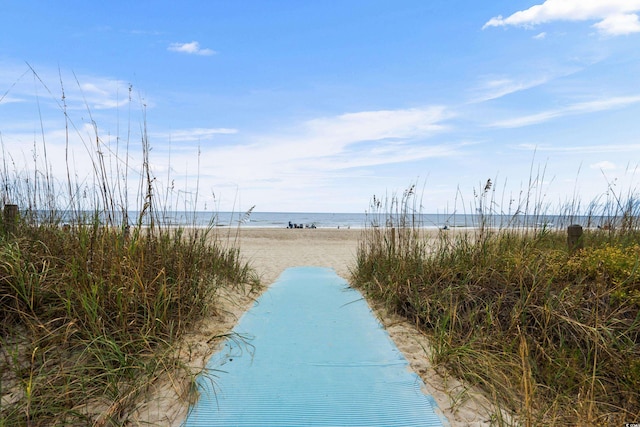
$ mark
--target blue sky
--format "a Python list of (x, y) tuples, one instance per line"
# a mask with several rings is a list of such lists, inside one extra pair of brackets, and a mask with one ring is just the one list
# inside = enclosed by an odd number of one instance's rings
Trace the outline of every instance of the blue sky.
[[(112, 2), (6, 0), (2, 2), (3, 24), (0, 28), (0, 129), (5, 159), (18, 172), (34, 169), (34, 152), (39, 170), (49, 165), (60, 182), (66, 181), (65, 146), (69, 146), (73, 179), (83, 183), (92, 171), (86, 147), (95, 145), (97, 131), (102, 150), (129, 160), (127, 174), (110, 162), (114, 183), (127, 181), (135, 194), (138, 183), (141, 130), (146, 123), (150, 143), (152, 169), (160, 187), (173, 188), (171, 203), (193, 209), (195, 188), (199, 189), (196, 209), (245, 210), (254, 205), (258, 211), (356, 212), (368, 211), (371, 197), (397, 194), (417, 182), (424, 212), (461, 211), (474, 204), (474, 194), (491, 178), (502, 210), (512, 209), (526, 192), (555, 207), (577, 197), (584, 205), (610, 191), (620, 194), (637, 188), (640, 146), (640, 0), (429, 0), (348, 0), (337, 2), (303, 0), (165, 1)], [(69, 137), (65, 131), (65, 104), (69, 120)]]

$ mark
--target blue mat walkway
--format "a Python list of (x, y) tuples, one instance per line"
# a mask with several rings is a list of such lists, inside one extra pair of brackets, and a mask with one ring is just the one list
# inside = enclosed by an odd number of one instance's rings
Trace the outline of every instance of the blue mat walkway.
[(408, 363), (376, 319), (359, 292), (350, 288), (333, 270), (314, 267), (288, 268), (240, 320), (234, 332), (249, 339), (245, 342), (228, 341), (222, 351), (213, 356), (207, 366), (213, 378), (199, 377), (201, 397), (185, 421), (185, 427), (206, 426), (253, 426), (257, 427), (316, 426), (441, 426), (449, 424), (440, 416), (434, 398), (422, 393), (422, 380), (409, 370)]

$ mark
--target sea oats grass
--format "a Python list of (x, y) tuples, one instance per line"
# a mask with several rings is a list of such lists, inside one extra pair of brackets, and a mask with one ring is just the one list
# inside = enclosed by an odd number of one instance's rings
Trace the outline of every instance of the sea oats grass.
[[(625, 210), (633, 215), (611, 217), (604, 215), (614, 227), (586, 228), (582, 237), (583, 250), (569, 250), (566, 230), (544, 226), (492, 227), (484, 225), (469, 230), (442, 230), (429, 232), (416, 223), (410, 218), (391, 222), (389, 227), (373, 226), (364, 231), (351, 280), (370, 296), (416, 324), (431, 336), (433, 364), (483, 389), (495, 404), (494, 425), (617, 425), (640, 421), (640, 238), (637, 212)], [(636, 202), (621, 205), (637, 207)]]
[(215, 311), (215, 292), (218, 287), (251, 282), (250, 271), (242, 265), (233, 250), (224, 251), (204, 236), (193, 233), (187, 238), (180, 231), (168, 230), (149, 235), (142, 233), (133, 238), (125, 238), (120, 231), (108, 228), (78, 225), (66, 231), (56, 226), (22, 226), (15, 235), (0, 237), (0, 301), (4, 310), (0, 325), (2, 380), (3, 392), (12, 389), (10, 396), (0, 409), (4, 425), (85, 425), (102, 418), (110, 425), (118, 425), (126, 420), (126, 414), (162, 370), (181, 368), (171, 349), (196, 321)]
[[(66, 169), (61, 176), (48, 161), (43, 125), (42, 143), (33, 143), (33, 164), (19, 167), (13, 160), (21, 154), (8, 152), (2, 139), (2, 169), (0, 173), (0, 208), (16, 204), (20, 210), (17, 216), (0, 216), (0, 427), (29, 426), (110, 426), (133, 425), (132, 416), (155, 385), (168, 379), (188, 405), (198, 391), (195, 383), (196, 369), (180, 356), (185, 352), (183, 339), (202, 318), (216, 315), (218, 291), (223, 287), (252, 292), (259, 284), (255, 275), (241, 259), (238, 248), (221, 242), (213, 227), (186, 229), (167, 224), (163, 215), (175, 205), (196, 206), (195, 200), (186, 200), (172, 187), (163, 187), (152, 171), (150, 157), (151, 145), (146, 132), (146, 119), (138, 143), (118, 138), (103, 140), (95, 121), (91, 120), (92, 135), (87, 138), (68, 112), (63, 88), (60, 110), (66, 135)], [(71, 161), (70, 141), (71, 137), (81, 139), (91, 162), (92, 177), (80, 177)], [(138, 169), (133, 168), (134, 146), (140, 149)]]

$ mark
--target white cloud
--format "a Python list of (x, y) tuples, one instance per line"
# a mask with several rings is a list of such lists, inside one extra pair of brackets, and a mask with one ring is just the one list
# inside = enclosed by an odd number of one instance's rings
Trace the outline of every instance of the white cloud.
[(192, 128), (190, 129), (183, 129), (162, 133), (152, 133), (152, 138), (162, 138), (169, 139), (176, 142), (186, 142), (210, 139), (216, 135), (226, 135), (238, 133), (237, 129), (225, 128)]
[[(367, 164), (370, 158), (377, 165), (382, 158), (392, 163), (398, 161), (391, 158), (404, 158), (407, 152), (416, 149), (408, 147), (409, 141), (418, 138), (427, 138), (446, 129), (442, 122), (452, 116), (442, 107), (428, 107), (421, 109), (366, 111), (310, 120), (303, 123), (286, 136), (273, 136), (261, 139), (260, 149), (275, 150), (278, 159), (301, 160), (316, 162), (319, 158), (329, 159), (330, 168), (335, 169), (334, 159), (342, 157), (341, 167), (345, 167), (344, 156), (351, 158), (354, 152), (359, 156), (358, 165)], [(412, 156), (421, 156), (428, 155), (426, 151), (414, 152)]]
[(172, 43), (168, 48), (169, 51), (177, 52), (182, 53), (199, 55), (204, 56), (210, 56), (216, 54), (217, 52), (211, 49), (207, 48), (201, 48), (199, 42), (193, 41), (189, 43)]
[(546, 32), (542, 32), (532, 37), (537, 40), (541, 40), (546, 38)]
[(475, 91), (481, 93), (473, 102), (481, 102), (500, 98), (507, 95), (532, 88), (544, 84), (550, 80), (550, 77), (544, 77), (533, 79), (525, 79), (515, 80), (511, 78), (503, 77), (499, 77), (495, 78), (491, 78), (481, 84)]
[(330, 140), (340, 144), (362, 141), (372, 141), (385, 139), (408, 138), (419, 135), (433, 134), (446, 128), (440, 123), (451, 115), (442, 107), (430, 107), (423, 109), (388, 110), (349, 113), (329, 118), (314, 119), (303, 124), (308, 134), (320, 139)]
[[(33, 131), (23, 131), (3, 133), (3, 142), (14, 163), (16, 172), (33, 168), (44, 171), (50, 168), (54, 177), (62, 182), (66, 182), (66, 166), (70, 168), (72, 178), (83, 182), (95, 172), (96, 161), (95, 157), (97, 153), (90, 148), (95, 141), (97, 136), (93, 125), (88, 123), (79, 124), (77, 128), (64, 129), (60, 127), (60, 123), (43, 123), (43, 131), (34, 138)], [(106, 143), (108, 138), (104, 135), (99, 135), (101, 141)], [(47, 157), (43, 156), (45, 146)]]
[(83, 92), (88, 93), (90, 93), (98, 95), (107, 96), (109, 95), (109, 91), (103, 88), (101, 88), (95, 83), (80, 83), (80, 88)]
[[(305, 189), (322, 187), (320, 181), (326, 183), (346, 177), (361, 178), (373, 174), (371, 167), (409, 162), (430, 158), (439, 158), (456, 155), (461, 145), (428, 143), (430, 137), (447, 129), (443, 122), (453, 115), (440, 106), (412, 109), (365, 111), (318, 118), (302, 122), (283, 131), (262, 135), (246, 135), (241, 143), (218, 145), (206, 145), (202, 147), (200, 175), (208, 177), (218, 187), (223, 183), (230, 183), (229, 187), (235, 187), (260, 193), (260, 189), (268, 190), (269, 194), (282, 193), (284, 204), (288, 198), (299, 196)], [(182, 151), (173, 153), (171, 162), (179, 171), (184, 163), (192, 166), (186, 169), (192, 170), (195, 163), (193, 154)]]
[(543, 71), (536, 67), (526, 72), (525, 74), (513, 77), (508, 75), (503, 75), (497, 74), (480, 76), (478, 84), (472, 90), (475, 95), (470, 102), (482, 102), (500, 98), (504, 96), (534, 88), (548, 83), (557, 79), (569, 76), (581, 71), (581, 67), (575, 66), (549, 67), (548, 65)]
[(519, 117), (495, 122), (489, 125), (489, 127), (506, 128), (514, 128), (527, 126), (542, 123), (560, 117), (571, 115), (590, 113), (620, 108), (635, 104), (640, 103), (640, 95), (626, 96), (615, 97), (591, 101), (574, 104), (567, 107), (543, 112)]
[(593, 169), (605, 171), (606, 170), (616, 170), (617, 166), (613, 163), (609, 161), (602, 161), (590, 165), (590, 168)]
[(640, 151), (640, 144), (604, 144), (572, 146), (543, 145), (535, 144), (519, 144), (517, 148), (529, 151), (545, 152), (568, 153), (594, 154), (611, 153), (635, 153)]
[(603, 33), (615, 36), (616, 35), (621, 35), (640, 32), (640, 20), (637, 14), (616, 14), (608, 17), (593, 26)]
[(560, 20), (569, 21), (599, 21), (593, 26), (604, 34), (611, 35), (627, 34), (640, 31), (640, 26), (636, 12), (640, 11), (640, 0), (547, 0), (543, 3), (533, 6), (528, 9), (516, 12), (505, 18), (501, 15), (491, 18), (482, 28), (505, 26), (522, 26), (526, 27)]
[(0, 104), (19, 103), (25, 102), (25, 100), (17, 97), (13, 97), (7, 94), (3, 95), (5, 96), (0, 96)]
[(105, 110), (117, 108), (126, 105), (129, 101), (129, 94), (130, 84), (121, 80), (92, 76), (77, 76), (77, 84), (69, 84), (64, 87), (68, 105), (77, 106), (84, 105), (85, 101), (90, 109), (101, 110)]
[[(8, 85), (11, 89), (4, 94), (0, 94), (0, 104), (22, 102), (27, 102), (35, 96), (40, 96), (40, 84), (52, 98), (42, 98), (54, 102), (50, 105), (57, 111), (62, 108), (61, 97), (63, 92), (68, 110), (103, 110), (115, 108), (122, 106), (129, 102), (129, 92), (130, 84), (125, 81), (108, 77), (93, 75), (77, 75), (71, 70), (44, 67), (36, 70), (29, 68)], [(4, 77), (3, 73), (14, 71), (10, 67), (4, 68), (0, 63), (0, 81)], [(33, 80), (25, 76), (37, 77), (38, 86), (34, 86)]]

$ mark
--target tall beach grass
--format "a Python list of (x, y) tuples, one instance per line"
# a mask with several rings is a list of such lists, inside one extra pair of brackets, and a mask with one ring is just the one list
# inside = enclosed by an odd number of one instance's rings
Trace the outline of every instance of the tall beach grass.
[[(173, 205), (172, 189), (159, 187), (150, 164), (150, 147), (145, 119), (140, 140), (103, 140), (94, 121), (91, 139), (84, 139), (93, 172), (89, 177), (80, 177), (75, 173), (72, 152), (67, 152), (62, 174), (47, 159), (47, 141), (34, 143), (33, 164), (29, 167), (17, 167), (13, 159), (21, 154), (6, 151), (3, 141), (0, 180), (0, 209), (15, 203), (19, 208), (19, 215), (0, 217), (0, 426), (36, 426), (69, 425), (119, 426), (131, 423), (130, 417), (154, 383), (168, 377), (187, 379), (177, 386), (193, 394), (195, 372), (178, 357), (181, 339), (201, 318), (215, 314), (217, 291), (223, 287), (239, 287), (250, 291), (259, 284), (253, 273), (241, 259), (237, 248), (220, 243), (212, 227), (189, 230), (165, 226), (162, 215)], [(69, 149), (70, 133), (83, 138), (67, 113), (63, 87), (62, 104), (58, 103)], [(130, 165), (130, 153), (137, 149), (142, 164)], [(131, 182), (131, 169), (138, 182)]]
[(427, 230), (420, 225), (414, 186), (391, 200), (374, 199), (372, 206), (374, 222), (364, 231), (351, 280), (370, 297), (413, 322), (431, 337), (433, 363), (438, 367), (482, 388), (495, 404), (492, 420), (494, 425), (618, 425), (640, 421), (640, 200), (635, 192), (609, 196), (588, 205), (586, 212), (580, 215), (576, 203), (555, 210), (557, 223), (570, 224), (579, 219), (586, 223), (578, 251), (568, 246), (566, 227), (557, 227), (539, 219), (552, 217), (535, 194), (515, 208), (518, 218), (497, 210), (491, 180), (475, 192), (477, 227), (470, 229)]

